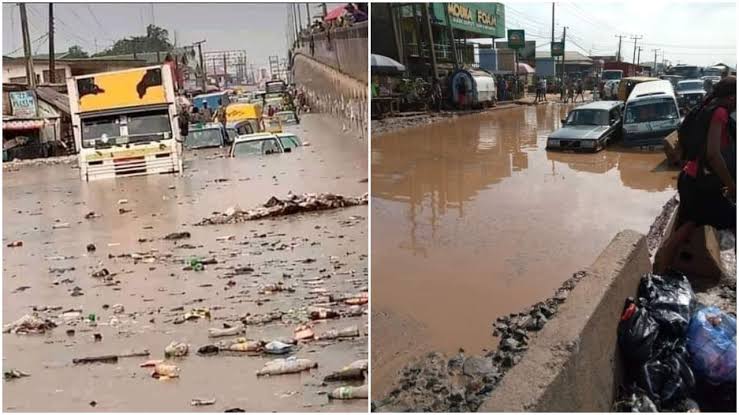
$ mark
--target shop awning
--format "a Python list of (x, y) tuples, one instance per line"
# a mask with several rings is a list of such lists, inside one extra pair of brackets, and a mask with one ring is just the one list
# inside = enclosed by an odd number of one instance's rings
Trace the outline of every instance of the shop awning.
[(26, 130), (39, 129), (44, 126), (44, 120), (3, 120), (3, 130)]

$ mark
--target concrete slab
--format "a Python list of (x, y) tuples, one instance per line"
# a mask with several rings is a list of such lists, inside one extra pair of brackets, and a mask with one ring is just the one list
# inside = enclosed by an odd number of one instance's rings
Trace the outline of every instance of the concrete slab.
[(565, 412), (580, 411), (603, 412), (610, 411), (621, 376), (617, 344), (617, 327), (625, 298), (634, 295), (638, 287), (640, 277), (651, 269), (650, 259), (645, 236), (635, 231), (627, 230), (619, 233), (591, 266), (586, 270), (588, 275), (577, 285), (555, 318), (550, 321), (533, 341), (521, 362), (509, 371), (487, 401), (479, 408), (479, 412)]

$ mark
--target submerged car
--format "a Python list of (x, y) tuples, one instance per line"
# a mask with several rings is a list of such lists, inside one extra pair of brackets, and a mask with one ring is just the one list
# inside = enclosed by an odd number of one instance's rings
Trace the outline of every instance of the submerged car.
[(229, 138), (232, 143), (238, 136), (253, 134), (255, 131), (254, 125), (257, 121), (245, 119), (237, 121), (227, 122), (226, 127), (226, 131)]
[(279, 139), (275, 134), (267, 133), (256, 133), (237, 137), (233, 143), (230, 152), (230, 157), (242, 157), (268, 155), (273, 154), (277, 154), (292, 151), (289, 149), (285, 149), (282, 145)]
[(694, 79), (692, 80), (685, 80), (678, 82), (675, 90), (679, 108), (687, 112), (689, 109), (703, 101), (706, 94), (703, 80)]
[(547, 140), (546, 150), (597, 151), (603, 148), (610, 142), (616, 139), (621, 129), (623, 102), (617, 101), (597, 101), (580, 106), (574, 109), (568, 114), (567, 118), (562, 120), (563, 127), (550, 135)]
[(274, 135), (276, 135), (284, 149), (287, 150), (291, 150), (298, 147), (302, 146), (303, 144), (297, 135), (290, 133), (278, 133)]
[(274, 116), (280, 119), (281, 123), (284, 125), (295, 125), (300, 123), (299, 119), (297, 115), (294, 111), (278, 111)]
[(207, 123), (203, 124), (190, 124), (189, 133), (185, 138), (184, 147), (188, 149), (198, 149), (218, 147), (222, 147), (228, 144), (232, 141), (221, 124), (219, 123)]

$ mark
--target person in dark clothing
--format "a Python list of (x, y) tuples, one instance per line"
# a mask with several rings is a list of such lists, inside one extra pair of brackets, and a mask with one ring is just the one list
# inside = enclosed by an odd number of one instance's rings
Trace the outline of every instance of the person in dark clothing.
[(703, 149), (695, 159), (686, 161), (678, 177), (678, 190), (680, 201), (677, 222), (677, 227), (655, 259), (655, 272), (663, 272), (668, 269), (680, 245), (690, 238), (693, 232), (701, 226), (708, 225), (720, 230), (728, 229), (736, 233), (736, 148), (735, 125), (729, 116), (736, 111), (736, 78), (732, 76), (722, 79), (704, 101), (704, 105), (717, 105), (710, 115), (708, 130), (702, 143)]
[(203, 116), (204, 122), (209, 122), (213, 119), (213, 115), (211, 111), (208, 107), (208, 103), (207, 102), (203, 102), (203, 106), (202, 111), (200, 111), (202, 118)]

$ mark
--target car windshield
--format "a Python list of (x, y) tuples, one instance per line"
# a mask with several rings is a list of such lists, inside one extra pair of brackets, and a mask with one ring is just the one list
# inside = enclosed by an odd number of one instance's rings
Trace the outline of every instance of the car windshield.
[(299, 146), (299, 142), (297, 137), (293, 135), (288, 135), (290, 136), (280, 136), (279, 138), (283, 148), (288, 149), (293, 149)]
[(679, 118), (678, 111), (673, 100), (667, 97), (663, 99), (632, 103), (627, 107), (625, 115), (625, 124), (657, 121), (673, 120)]
[(282, 122), (291, 122), (296, 120), (294, 113), (290, 112), (281, 112), (283, 113), (278, 113), (277, 116), (279, 117)]
[(255, 155), (264, 155), (278, 153), (282, 152), (278, 143), (274, 138), (268, 138), (266, 139), (244, 141), (235, 143), (233, 153), (235, 157)]
[(186, 137), (185, 146), (189, 148), (210, 147), (220, 146), (223, 144), (222, 139), (221, 130), (214, 128), (204, 129), (190, 131), (188, 136)]
[(566, 121), (566, 125), (570, 126), (585, 125), (608, 125), (608, 112), (603, 110), (585, 109), (575, 110), (570, 113)]
[(721, 76), (722, 70), (718, 68), (706, 68), (704, 71), (704, 76)]
[(701, 81), (691, 81), (689, 82), (681, 82), (677, 84), (677, 86), (676, 90), (679, 91), (694, 90), (699, 89), (703, 90), (703, 82)]
[(607, 80), (618, 80), (622, 78), (622, 72), (618, 71), (604, 71), (602, 74), (602, 79)]

